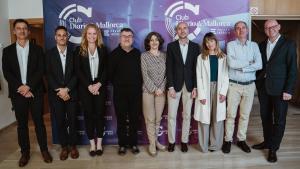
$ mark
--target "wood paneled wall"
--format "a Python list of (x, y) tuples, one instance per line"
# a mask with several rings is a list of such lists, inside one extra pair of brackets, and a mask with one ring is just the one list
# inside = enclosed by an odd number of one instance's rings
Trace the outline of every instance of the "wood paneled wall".
[(258, 7), (259, 15), (300, 15), (300, 0), (250, 0), (250, 6), (253, 7)]

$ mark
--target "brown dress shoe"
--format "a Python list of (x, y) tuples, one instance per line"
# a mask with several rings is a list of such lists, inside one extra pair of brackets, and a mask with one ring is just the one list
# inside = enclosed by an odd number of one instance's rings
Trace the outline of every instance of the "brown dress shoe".
[(42, 151), (42, 156), (44, 160), (44, 162), (49, 163), (51, 163), (53, 160), (52, 156), (50, 155), (49, 151), (45, 150), (47, 151)]
[(73, 146), (72, 145), (71, 152), (70, 154), (72, 159), (77, 159), (79, 157), (79, 153), (76, 147), (77, 146)]
[(23, 167), (27, 165), (30, 158), (30, 154), (28, 153), (22, 153), (21, 158), (19, 160), (19, 167)]
[(69, 157), (68, 156), (69, 151), (67, 147), (63, 147), (61, 152), (60, 155), (60, 160), (64, 161), (65, 160)]

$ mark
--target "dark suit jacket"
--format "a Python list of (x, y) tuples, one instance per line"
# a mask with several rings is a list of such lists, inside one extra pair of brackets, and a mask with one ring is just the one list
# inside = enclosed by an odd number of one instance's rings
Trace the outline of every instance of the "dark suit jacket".
[(95, 83), (100, 82), (101, 84), (101, 88), (102, 88), (106, 85), (107, 77), (107, 49), (104, 47), (97, 47), (99, 59), (98, 70), (98, 75), (94, 81), (92, 79), (88, 55), (86, 56), (81, 56), (79, 53), (80, 49), (81, 48), (77, 47), (74, 53), (74, 55), (76, 63), (77, 75), (79, 79), (78, 78), (79, 81), (80, 91), (85, 91), (89, 92), (88, 90), (88, 86)]
[(187, 89), (190, 93), (197, 85), (196, 84), (196, 66), (197, 58), (200, 53), (200, 49), (199, 45), (189, 40), (187, 56), (185, 64), (184, 64), (180, 49), (179, 41), (177, 39), (176, 41), (169, 43), (167, 47), (166, 71), (167, 73), (167, 88), (174, 87), (175, 91), (177, 92), (181, 90), (183, 86), (184, 82), (185, 84)]
[(67, 51), (66, 60), (65, 75), (63, 74), (63, 70), (60, 57), (59, 52), (56, 46), (46, 52), (46, 72), (48, 84), (49, 91), (49, 97), (52, 97), (57, 98), (56, 92), (55, 89), (67, 87), (70, 90), (69, 93), (72, 101), (77, 99), (77, 75), (76, 77), (74, 58), (73, 52), (68, 46)]
[[(27, 78), (26, 80), (31, 92), (32, 92), (35, 97), (38, 96), (42, 95), (44, 93), (45, 89), (43, 82), (44, 66), (44, 56), (43, 49), (39, 46), (32, 43), (30, 43), (29, 46), (29, 51), (27, 67)], [(8, 83), (9, 93), (9, 97), (11, 98), (15, 98), (15, 97), (20, 95), (17, 91), (17, 90), (22, 84), (21, 76), (20, 71), (16, 47), (16, 43), (14, 43), (9, 46), (3, 49), (2, 66), (4, 76)]]
[(267, 50), (267, 40), (260, 43), (259, 46), (262, 58), (263, 66), (262, 70), (256, 72), (257, 79), (256, 84), (258, 91), (264, 87), (269, 95), (280, 95), (284, 92), (291, 94), (293, 94), (295, 84), (297, 76), (297, 60), (296, 45), (294, 41), (288, 40), (285, 37), (281, 36), (277, 42), (274, 48), (270, 57), (269, 61), (267, 61), (266, 48)]

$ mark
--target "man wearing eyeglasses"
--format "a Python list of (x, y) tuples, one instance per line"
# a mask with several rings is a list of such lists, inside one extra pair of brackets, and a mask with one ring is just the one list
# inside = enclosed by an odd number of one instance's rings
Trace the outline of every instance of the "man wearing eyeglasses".
[(264, 142), (253, 146), (254, 149), (269, 149), (268, 158), (266, 159), (270, 162), (277, 162), (277, 157), (276, 152), (279, 148), (284, 134), (288, 105), (288, 101), (292, 98), (297, 75), (297, 59), (296, 46), (295, 42), (287, 39), (279, 33), (281, 26), (276, 20), (271, 19), (266, 21), (264, 25), (265, 33), (268, 38), (264, 41), (260, 43), (259, 47), (262, 55), (263, 69), (256, 73), (257, 78), (256, 83), (260, 105), (260, 110), (262, 122)]
[(118, 153), (120, 155), (126, 155), (126, 147), (130, 147), (133, 154), (139, 153), (139, 150), (137, 146), (137, 130), (139, 113), (143, 112), (142, 111), (142, 81), (141, 62), (140, 58), (141, 54), (140, 51), (132, 46), (134, 40), (134, 36), (133, 31), (129, 28), (123, 28), (120, 32), (120, 45), (112, 51), (109, 60), (109, 67), (108, 71), (110, 80), (112, 83), (114, 88), (113, 95), (113, 100), (116, 114), (117, 118), (117, 131), (119, 148)]

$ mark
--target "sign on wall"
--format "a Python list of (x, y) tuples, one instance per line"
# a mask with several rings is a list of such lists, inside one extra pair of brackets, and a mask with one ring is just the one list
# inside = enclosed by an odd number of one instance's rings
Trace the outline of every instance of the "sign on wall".
[[(87, 23), (94, 23), (102, 30), (105, 44), (110, 51), (118, 46), (119, 32), (124, 27), (129, 27), (133, 29), (135, 33), (135, 39), (134, 46), (144, 51), (143, 41), (147, 34), (152, 31), (157, 31), (162, 35), (165, 41), (164, 47), (176, 38), (174, 27), (180, 22), (186, 22), (189, 26), (190, 30), (189, 39), (201, 45), (203, 36), (208, 32), (214, 32), (220, 41), (221, 48), (225, 49), (225, 44), (229, 41), (234, 39), (233, 29), (234, 23), (240, 20), (250, 23), (249, 10), (249, 2), (246, 0), (232, 0), (228, 1), (220, 0), (186, 0), (182, 1), (178, 0), (108, 0), (86, 0), (82, 1), (70, 0), (43, 0), (44, 12), (45, 34), (45, 46), (47, 50), (55, 46), (54, 33), (54, 29), (59, 25), (63, 25), (67, 27), (69, 31), (69, 40), (71, 47), (77, 46), (80, 42), (81, 38), (81, 33)], [(106, 121), (104, 143), (109, 144), (117, 144), (116, 129), (116, 120), (112, 100), (112, 87), (108, 85), (109, 95), (106, 103), (107, 109), (105, 117)], [(167, 112), (166, 107), (163, 116), (159, 135), (161, 141), (167, 143)], [(81, 113), (78, 117), (80, 123), (80, 128), (78, 132), (81, 137), (81, 143), (85, 144), (87, 141), (84, 130), (84, 120)], [(139, 135), (139, 142), (145, 144), (147, 141), (143, 119), (142, 112), (140, 117), (141, 125)], [(190, 143), (197, 143), (197, 125), (195, 121), (191, 122)], [(55, 122), (53, 120), (53, 142), (57, 144), (57, 138)], [(181, 123), (177, 123), (178, 132), (176, 141), (180, 142)], [(181, 121), (181, 110), (178, 111), (178, 120)]]

